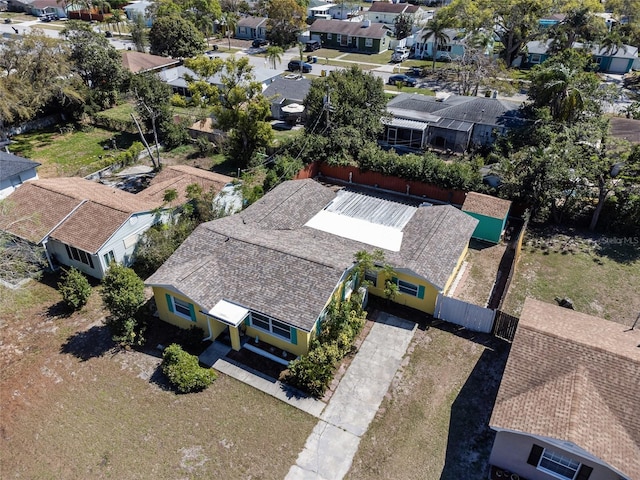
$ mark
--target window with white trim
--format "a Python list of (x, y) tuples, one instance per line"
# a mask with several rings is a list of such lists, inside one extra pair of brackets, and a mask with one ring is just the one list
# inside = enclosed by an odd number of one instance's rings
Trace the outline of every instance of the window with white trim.
[(113, 250), (111, 250), (103, 255), (104, 261), (106, 266), (108, 267), (111, 263), (115, 261), (115, 256)]
[(191, 308), (189, 303), (181, 300), (177, 298), (173, 297), (174, 311), (175, 313), (185, 317), (192, 321), (191, 312)]
[(397, 283), (398, 285), (399, 292), (405, 294), (415, 296), (417, 297), (419, 288), (418, 285), (417, 285), (398, 279)]
[(365, 47), (372, 47), (373, 45), (373, 39), (371, 38), (366, 38), (365, 41)]
[(541, 61), (541, 55), (539, 54), (531, 54), (530, 57), (530, 63), (535, 64), (539, 64)]
[(68, 245), (65, 245), (67, 253), (69, 258), (90, 266), (92, 269), (94, 266), (91, 254), (84, 251)]
[(274, 334), (287, 340), (291, 340), (291, 327), (284, 323), (276, 320), (266, 315), (251, 311), (251, 325)]
[(330, 40), (332, 39), (332, 33), (327, 33), (327, 39)]
[(574, 480), (580, 467), (580, 463), (570, 458), (548, 449), (545, 449), (542, 454), (537, 468), (558, 478), (565, 480)]

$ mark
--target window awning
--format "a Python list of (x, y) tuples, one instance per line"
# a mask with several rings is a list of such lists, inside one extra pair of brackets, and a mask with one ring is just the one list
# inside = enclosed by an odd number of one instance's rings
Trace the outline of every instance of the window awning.
[(209, 312), (203, 312), (215, 319), (231, 326), (236, 327), (242, 323), (249, 313), (249, 310), (236, 304), (221, 299)]

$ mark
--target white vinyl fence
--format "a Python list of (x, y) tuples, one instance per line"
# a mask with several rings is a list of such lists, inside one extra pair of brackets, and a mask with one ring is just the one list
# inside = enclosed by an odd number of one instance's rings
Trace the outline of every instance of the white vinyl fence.
[(439, 319), (465, 327), (469, 330), (486, 333), (492, 333), (495, 314), (494, 310), (482, 307), (457, 299), (439, 294), (436, 303), (434, 317)]

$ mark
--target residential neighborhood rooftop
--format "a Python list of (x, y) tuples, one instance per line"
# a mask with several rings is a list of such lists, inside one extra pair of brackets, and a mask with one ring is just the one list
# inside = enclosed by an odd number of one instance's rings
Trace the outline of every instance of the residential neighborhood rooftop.
[(72, 244), (93, 254), (125, 220), (136, 212), (152, 210), (161, 206), (163, 202), (157, 202), (114, 188), (77, 177), (42, 179), (25, 183), (7, 198), (7, 210), (0, 219), (0, 229), (37, 244), (41, 242), (48, 234), (66, 243)]
[(294, 79), (278, 76), (271, 82), (263, 92), (264, 96), (271, 101), (285, 98), (288, 99), (297, 101), (301, 104), (309, 92), (311, 85), (311, 80), (303, 77), (298, 77)]
[(344, 21), (338, 20), (316, 19), (310, 28), (311, 32), (321, 32), (367, 38), (384, 38), (389, 32), (388, 27), (381, 23), (371, 23), (359, 22)]
[(503, 219), (508, 215), (512, 201), (502, 199), (492, 196), (475, 192), (468, 192), (461, 210), (468, 212), (476, 213), (490, 217), (499, 219)]
[(0, 150), (0, 180), (4, 180), (41, 165), (40, 163)]
[[(338, 197), (345, 196), (312, 180), (285, 181), (241, 213), (209, 222), (200, 226), (170, 258), (146, 283), (153, 285), (171, 285), (181, 291), (185, 291), (201, 305), (212, 307), (221, 299), (239, 303), (258, 311), (270, 311), (282, 320), (307, 331), (312, 327), (343, 272), (353, 264), (355, 253), (364, 249), (372, 251), (373, 247), (366, 243), (308, 226), (308, 222)], [(468, 242), (478, 221), (449, 205), (424, 207), (405, 205), (413, 214), (401, 230), (402, 240), (400, 251), (385, 251), (387, 261), (424, 278), (438, 288), (443, 288)], [(346, 219), (352, 219), (346, 209), (338, 208)], [(397, 211), (390, 216), (397, 218), (402, 216)], [(357, 198), (347, 193), (345, 198)], [(371, 224), (372, 217), (365, 215)]]
[(527, 297), (525, 302), (490, 422), (491, 427), (500, 430), (524, 432), (570, 443), (605, 461), (611, 466), (630, 478), (640, 478), (640, 358), (640, 329), (632, 330), (627, 326), (536, 300)]
[(123, 66), (131, 72), (136, 73), (156, 70), (167, 67), (179, 65), (181, 62), (180, 60), (131, 50), (123, 50), (121, 53)]
[(412, 5), (407, 3), (392, 3), (381, 1), (374, 1), (369, 8), (368, 12), (375, 13), (395, 13), (399, 14), (404, 13), (414, 13), (420, 8), (416, 5)]

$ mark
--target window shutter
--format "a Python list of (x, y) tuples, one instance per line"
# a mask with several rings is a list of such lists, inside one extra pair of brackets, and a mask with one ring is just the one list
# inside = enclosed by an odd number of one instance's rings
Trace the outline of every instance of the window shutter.
[(322, 319), (318, 319), (316, 325), (316, 335), (320, 335), (322, 327)]
[(593, 468), (586, 465), (581, 465), (576, 477), (575, 476), (575, 480), (588, 480), (593, 470)]
[(345, 281), (342, 285), (341, 300), (344, 301), (346, 297), (346, 283)]
[(297, 329), (290, 327), (290, 333), (291, 343), (295, 345), (297, 345)]
[(191, 320), (195, 322), (197, 319), (196, 320), (196, 315), (194, 305), (190, 303), (189, 306), (189, 308)]
[(418, 298), (420, 299), (424, 299), (425, 289), (425, 287), (421, 285), (419, 285), (418, 288)]
[(165, 295), (169, 311), (172, 313), (174, 312), (173, 304), (171, 296), (172, 295), (166, 294)]
[(537, 467), (541, 456), (544, 450), (544, 448), (538, 445), (534, 444), (533, 445), (527, 461), (528, 465), (529, 464)]
[(250, 315), (247, 315), (244, 320), (244, 324), (247, 326), (248, 326), (252, 325), (250, 323)]

